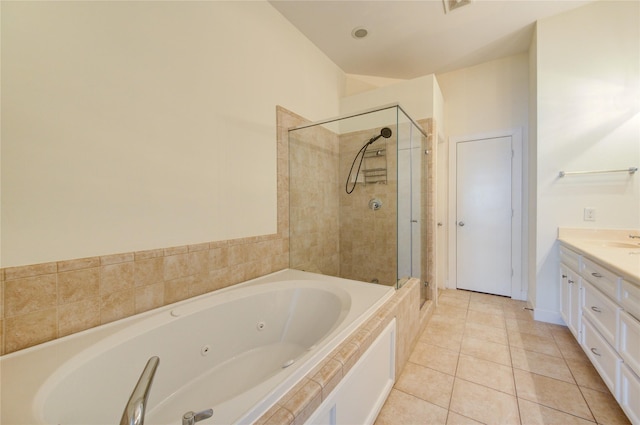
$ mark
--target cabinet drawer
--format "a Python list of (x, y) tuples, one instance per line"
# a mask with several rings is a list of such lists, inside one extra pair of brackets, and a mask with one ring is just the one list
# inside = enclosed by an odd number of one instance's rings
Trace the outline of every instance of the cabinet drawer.
[(618, 351), (624, 362), (638, 375), (640, 375), (640, 322), (623, 310), (620, 314), (620, 321), (619, 344)]
[(584, 294), (582, 310), (583, 315), (589, 318), (593, 324), (600, 332), (611, 346), (617, 347), (617, 325), (619, 312), (621, 308), (599, 291), (587, 281), (583, 281)]
[(640, 378), (633, 373), (624, 363), (621, 368), (621, 381), (619, 398), (617, 397), (619, 403), (630, 420), (632, 424), (640, 424), (640, 403), (637, 401), (640, 400)]
[(620, 296), (621, 298), (621, 303), (623, 307), (626, 311), (640, 321), (640, 287), (633, 284), (622, 279), (621, 286)]
[(618, 386), (621, 360), (613, 349), (598, 332), (588, 319), (583, 318), (582, 322), (583, 348), (587, 355), (614, 396), (617, 398), (618, 394)]
[(577, 253), (563, 246), (560, 246), (560, 261), (569, 267), (576, 272), (580, 272), (580, 255)]
[(619, 294), (619, 289), (621, 278), (610, 271), (595, 263), (587, 258), (583, 258), (583, 265), (582, 276), (605, 294), (614, 300), (620, 301)]

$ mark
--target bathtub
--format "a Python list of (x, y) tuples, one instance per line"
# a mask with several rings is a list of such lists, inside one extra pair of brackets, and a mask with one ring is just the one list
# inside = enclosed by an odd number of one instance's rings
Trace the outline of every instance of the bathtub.
[(114, 424), (119, 422), (128, 399), (148, 359), (155, 355), (161, 359), (150, 391), (145, 424), (180, 424), (183, 413), (213, 408), (213, 417), (198, 423), (211, 424), (252, 423), (279, 399), (393, 295), (393, 288), (293, 270), (284, 270), (263, 277), (10, 354), (0, 358), (1, 424)]

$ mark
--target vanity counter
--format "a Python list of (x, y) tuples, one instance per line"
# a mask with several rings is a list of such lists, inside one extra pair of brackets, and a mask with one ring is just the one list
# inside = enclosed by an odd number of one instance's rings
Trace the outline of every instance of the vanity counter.
[[(619, 275), (628, 282), (640, 286), (640, 230), (601, 230), (560, 228), (558, 236), (560, 243), (577, 252), (590, 258)], [(633, 239), (629, 235), (638, 237)]]

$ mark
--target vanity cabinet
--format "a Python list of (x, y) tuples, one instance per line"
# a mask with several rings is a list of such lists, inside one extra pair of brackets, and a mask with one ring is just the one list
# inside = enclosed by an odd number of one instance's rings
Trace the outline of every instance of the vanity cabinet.
[(623, 279), (611, 270), (597, 263), (597, 259), (582, 255), (561, 244), (560, 250), (561, 296), (561, 315), (600, 375), (633, 424), (640, 422), (640, 286)]
[(581, 277), (579, 273), (579, 255), (561, 246), (561, 264), (560, 268), (561, 276), (561, 315), (566, 324), (576, 339), (581, 343), (581, 328), (582, 288)]

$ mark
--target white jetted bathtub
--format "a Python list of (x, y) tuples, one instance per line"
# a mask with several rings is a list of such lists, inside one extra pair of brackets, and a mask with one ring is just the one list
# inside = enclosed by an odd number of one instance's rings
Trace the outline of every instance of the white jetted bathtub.
[(252, 423), (364, 321), (393, 294), (393, 288), (292, 270), (285, 270), (228, 288), (148, 312), (4, 356), (0, 358), (1, 388), (1, 424), (119, 424), (126, 404), (149, 358), (157, 355), (160, 360), (150, 391), (145, 418), (145, 424), (180, 424), (184, 413), (213, 408), (213, 417), (198, 423), (204, 424)]

